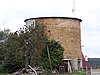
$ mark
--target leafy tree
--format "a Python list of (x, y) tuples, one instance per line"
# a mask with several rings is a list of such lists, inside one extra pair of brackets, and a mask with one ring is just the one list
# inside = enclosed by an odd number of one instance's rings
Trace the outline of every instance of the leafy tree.
[[(2, 50), (4, 54), (1, 56), (2, 60), (2, 62), (3, 70), (9, 72), (13, 72), (24, 67), (25, 67), (25, 63), (26, 65), (28, 64), (32, 65), (34, 68), (34, 66), (38, 66), (40, 64), (39, 60), (40, 60), (41, 55), (40, 55), (42, 47), (45, 43), (45, 41), (47, 38), (44, 33), (44, 28), (46, 27), (42, 25), (38, 25), (34, 28), (31, 24), (31, 26), (26, 26), (26, 24), (24, 28), (20, 28), (20, 30), (13, 33), (8, 33), (6, 37), (8, 38), (6, 39), (7, 38), (3, 38), (4, 42), (2, 45), (1, 52), (2, 54)], [(39, 46), (42, 45), (41, 47)]]
[[(41, 62), (43, 67), (46, 69), (50, 70), (51, 68), (53, 69), (51, 70), (58, 69), (59, 65), (62, 63), (63, 57), (63, 51), (64, 51), (63, 47), (59, 44), (60, 43), (53, 40), (49, 41), (51, 40), (48, 40), (45, 45), (45, 46), (42, 51), (41, 58)], [(49, 58), (50, 55), (50, 60)], [(48, 55), (48, 53), (49, 53), (49, 54)], [(50, 65), (51, 65), (51, 66), (50, 67)]]
[(9, 35), (10, 31), (9, 29), (3, 29), (5, 30), (0, 30), (0, 62), (1, 66), (4, 58), (5, 49), (5, 45), (4, 47), (5, 42), (7, 39)]
[[(25, 52), (27, 53), (25, 53), (29, 61), (28, 60), (28, 64), (32, 65), (33, 66), (37, 66), (41, 63), (39, 62), (41, 55), (40, 57), (41, 49), (43, 48), (40, 48), (44, 45), (42, 44), (45, 44), (45, 41), (47, 38), (44, 33), (44, 30), (45, 26), (43, 25), (36, 25), (35, 28), (32, 26), (25, 26), (25, 30), (22, 31), (21, 29), (21, 31), (23, 35), (22, 35), (24, 38), (24, 42), (28, 43), (25, 45), (26, 51)], [(42, 46), (40, 46), (41, 44)]]
[(7, 39), (8, 35), (9, 37), (10, 30), (8, 29), (3, 29), (5, 30), (0, 30), (0, 42), (3, 42), (3, 40)]
[(30, 59), (32, 56), (33, 51), (32, 53), (33, 50), (32, 47), (33, 47), (31, 42), (33, 41), (29, 38), (32, 38), (29, 36), (29, 32), (27, 32), (23, 30), (19, 29), (21, 30), (14, 32), (16, 33), (10, 33), (9, 37), (5, 42), (5, 51), (3, 65), (3, 70), (5, 70), (7, 72), (12, 72), (17, 71), (17, 70), (22, 68), (25, 67), (26, 59), (27, 59), (28, 64)]
[(21, 63), (22, 65), (22, 58), (20, 57), (20, 53), (19, 42), (19, 38), (17, 34), (15, 33), (11, 33), (9, 36), (8, 40), (6, 40), (5, 45), (5, 50), (3, 64), (3, 70), (6, 72), (13, 72), (21, 68), (22, 67)]

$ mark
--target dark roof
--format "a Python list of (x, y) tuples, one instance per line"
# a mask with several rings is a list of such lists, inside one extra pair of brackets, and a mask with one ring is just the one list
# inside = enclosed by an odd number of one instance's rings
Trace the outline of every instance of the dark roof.
[(100, 67), (100, 58), (88, 58), (89, 64), (90, 62), (93, 68)]
[(36, 19), (44, 19), (55, 18), (68, 19), (75, 19), (80, 21), (81, 23), (82, 21), (82, 20), (78, 18), (70, 17), (38, 17), (34, 18), (30, 18), (23, 21), (26, 22), (27, 20)]
[(91, 66), (91, 65), (87, 60), (86, 62), (83, 54), (82, 52), (82, 60), (83, 68), (87, 68), (85, 67), (90, 68)]
[(99, 61), (100, 63), (100, 58), (88, 58), (89, 61)]

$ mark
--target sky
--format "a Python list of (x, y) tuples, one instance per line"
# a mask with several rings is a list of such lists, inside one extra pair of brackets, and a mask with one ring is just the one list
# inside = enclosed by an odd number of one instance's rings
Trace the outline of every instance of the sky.
[(41, 17), (74, 17), (82, 19), (81, 26), (81, 39), (82, 51), (84, 55), (86, 55), (91, 58), (100, 58), (100, 27), (100, 9), (100, 0), (75, 0), (75, 16), (72, 12), (73, 4), (73, 0), (0, 0), (0, 29), (8, 28), (9, 29), (13, 32), (17, 30), (18, 30), (25, 25), (24, 20), (28, 18)]

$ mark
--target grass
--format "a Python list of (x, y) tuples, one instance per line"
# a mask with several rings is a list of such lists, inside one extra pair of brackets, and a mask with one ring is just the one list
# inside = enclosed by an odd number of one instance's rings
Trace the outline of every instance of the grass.
[(71, 75), (86, 75), (85, 72), (75, 72), (77, 73), (68, 74)]

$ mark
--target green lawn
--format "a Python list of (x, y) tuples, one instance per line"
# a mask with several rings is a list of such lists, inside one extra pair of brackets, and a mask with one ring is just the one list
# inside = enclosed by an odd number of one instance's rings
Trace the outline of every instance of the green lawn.
[(79, 72), (70, 74), (68, 75), (86, 75), (85, 72)]

